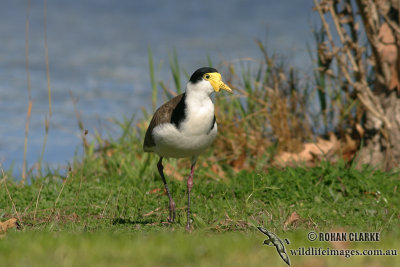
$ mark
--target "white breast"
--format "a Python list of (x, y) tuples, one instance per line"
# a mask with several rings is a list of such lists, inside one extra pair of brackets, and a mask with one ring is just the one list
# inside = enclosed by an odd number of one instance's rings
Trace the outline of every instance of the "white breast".
[(153, 137), (156, 143), (155, 152), (161, 156), (178, 158), (196, 156), (202, 153), (214, 140), (217, 134), (217, 124), (215, 123), (212, 129), (212, 125), (214, 118), (214, 105), (207, 94), (205, 98), (203, 95), (188, 94), (186, 97), (186, 118), (181, 123), (178, 130), (173, 124), (167, 123), (159, 125), (153, 129)]
[(217, 135), (217, 126), (215, 122), (214, 128), (207, 134), (195, 135), (189, 135), (180, 131), (172, 124), (166, 123), (158, 126), (153, 129), (153, 137), (155, 141), (156, 145), (153, 151), (163, 157), (183, 158), (188, 157), (197, 156), (203, 152), (206, 148), (210, 146), (215, 139)]
[(206, 134), (210, 131), (214, 117), (214, 105), (209, 97), (202, 99), (197, 98), (188, 96), (186, 99), (187, 106), (186, 109), (186, 119), (181, 123), (180, 127), (180, 131), (184, 134), (190, 136), (202, 135)]

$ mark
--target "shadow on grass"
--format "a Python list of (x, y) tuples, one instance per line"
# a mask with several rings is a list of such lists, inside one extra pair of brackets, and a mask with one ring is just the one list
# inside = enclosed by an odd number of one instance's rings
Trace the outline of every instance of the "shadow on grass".
[(118, 219), (113, 219), (112, 224), (115, 225), (134, 225), (139, 224), (144, 225), (151, 224), (156, 222), (155, 220), (145, 219), (140, 219), (136, 220), (121, 218), (116, 218)]

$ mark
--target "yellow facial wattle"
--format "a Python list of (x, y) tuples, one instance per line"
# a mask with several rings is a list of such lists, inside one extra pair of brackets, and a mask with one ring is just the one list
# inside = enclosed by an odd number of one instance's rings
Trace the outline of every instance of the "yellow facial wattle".
[(232, 89), (222, 81), (222, 78), (220, 73), (214, 72), (212, 73), (207, 73), (203, 75), (203, 79), (209, 81), (215, 91), (219, 93), (220, 89), (225, 90), (229, 92), (232, 92)]

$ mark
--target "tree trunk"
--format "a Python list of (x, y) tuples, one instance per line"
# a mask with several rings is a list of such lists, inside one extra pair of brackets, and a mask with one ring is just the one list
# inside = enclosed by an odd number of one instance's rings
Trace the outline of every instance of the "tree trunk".
[[(388, 170), (399, 166), (400, 160), (400, 85), (399, 79), (400, 75), (400, 55), (399, 51), (400, 43), (400, 36), (399, 9), (397, 1), (391, 1), (381, 2), (377, 1), (376, 3), (381, 19), (383, 22), (375, 32), (370, 29), (374, 26), (370, 24), (366, 27), (369, 32), (367, 33), (371, 48), (374, 52), (374, 68), (376, 80), (374, 94), (382, 109), (384, 115), (390, 123), (390, 128), (386, 125), (378, 118), (368, 110), (366, 112), (366, 120), (364, 126), (365, 134), (364, 139), (364, 143), (358, 154), (358, 165), (369, 164), (382, 167), (383, 169)], [(365, 2), (359, 0), (359, 9), (366, 10)], [(364, 25), (371, 22), (363, 15)]]
[[(318, 50), (322, 58), (329, 59), (325, 69), (329, 68), (333, 74), (337, 68), (335, 79), (339, 80), (339, 84), (347, 84), (351, 89), (344, 87), (345, 92), (352, 89), (365, 111), (362, 121), (357, 117), (353, 123), (355, 128), (362, 123), (363, 133), (361, 145), (355, 159), (359, 167), (365, 164), (379, 166), (386, 170), (400, 166), (400, 22), (399, 17), (400, 13), (400, 0), (314, 0), (315, 7), (320, 16), (323, 28), (328, 41), (324, 43), (323, 38), (319, 45), (325, 49)], [(360, 30), (364, 30), (368, 41), (367, 45), (359, 38)], [(334, 38), (331, 32), (331, 27), (335, 28), (338, 38)], [(324, 18), (331, 15), (333, 26)], [(336, 66), (331, 64), (332, 59), (336, 59)], [(373, 69), (373, 77), (369, 76)], [(364, 24), (361, 29), (360, 23)]]
[(375, 116), (370, 112), (366, 111), (366, 121), (363, 126), (365, 131), (364, 140), (357, 155), (356, 160), (359, 167), (365, 164), (376, 166), (388, 170), (399, 166), (400, 160), (400, 99), (396, 90), (388, 90), (380, 93), (377, 97), (382, 106), (386, 116), (391, 123), (391, 129), (386, 128), (381, 120)]

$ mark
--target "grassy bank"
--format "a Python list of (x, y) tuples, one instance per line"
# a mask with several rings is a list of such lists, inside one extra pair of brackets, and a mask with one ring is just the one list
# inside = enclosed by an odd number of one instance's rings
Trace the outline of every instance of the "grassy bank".
[[(281, 231), (287, 217), (295, 211), (303, 218), (295, 228), (306, 229), (327, 230), (341, 226), (354, 230), (375, 231), (395, 231), (398, 220), (398, 205), (400, 198), (397, 190), (398, 176), (376, 171), (367, 170), (360, 171), (328, 165), (315, 168), (302, 168), (270, 169), (268, 173), (247, 172), (233, 173), (228, 182), (196, 176), (193, 194), (193, 215), (195, 229), (203, 229), (211, 231), (229, 231), (236, 230), (245, 231), (259, 225), (268, 225), (270, 230)], [(178, 207), (177, 222), (173, 225), (164, 224), (168, 214), (167, 205), (168, 201), (154, 164), (141, 173), (131, 175), (132, 163), (126, 162), (121, 168), (121, 173), (104, 173), (91, 176), (75, 174), (58, 181), (53, 177), (36, 180), (29, 186), (21, 187), (13, 183), (3, 184), (0, 190), (1, 217), (17, 216), (30, 229), (82, 231), (97, 231), (105, 228), (117, 232), (123, 229), (134, 231), (152, 231), (157, 228), (178, 229), (186, 224), (186, 181), (170, 180), (169, 184)]]
[[(168, 177), (177, 207), (177, 222), (172, 225), (165, 223), (168, 215), (167, 199), (162, 189), (162, 184), (155, 167), (156, 157), (138, 157), (133, 150), (117, 148), (116, 143), (107, 145), (114, 148), (101, 152), (97, 152), (72, 165), (65, 178), (54, 174), (33, 180), (31, 185), (22, 186), (4, 179), (0, 188), (0, 221), (16, 216), (23, 225), (23, 231), (10, 230), (6, 237), (0, 241), (0, 261), (8, 266), (17, 265), (53, 266), (56, 262), (62, 266), (115, 265), (129, 266), (134, 262), (145, 266), (174, 265), (191, 265), (193, 259), (200, 265), (245, 265), (264, 266), (266, 261), (273, 265), (283, 265), (274, 248), (260, 245), (265, 238), (255, 227), (263, 226), (283, 238), (290, 238), (291, 244), (286, 248), (311, 247), (332, 247), (332, 243), (307, 241), (307, 232), (311, 230), (318, 232), (335, 231), (382, 232), (381, 243), (351, 243), (348, 248), (395, 248), (399, 246), (399, 212), (398, 175), (368, 169), (360, 171), (340, 165), (323, 164), (319, 167), (270, 169), (266, 172), (235, 172), (227, 170), (228, 180), (216, 180), (208, 168), (200, 167), (195, 179), (192, 202), (194, 233), (185, 234), (186, 183), (170, 177), (181, 177), (176, 174)], [(367, 263), (374, 263), (378, 266), (394, 265), (396, 257), (357, 256), (347, 259), (338, 256), (322, 257), (290, 256), (293, 263), (306, 266), (313, 264), (320, 266), (352, 265), (361, 266)], [(286, 220), (295, 211), (301, 219), (291, 222)], [(178, 172), (184, 176), (187, 169)], [(172, 160), (171, 166), (176, 166), (177, 162)]]

